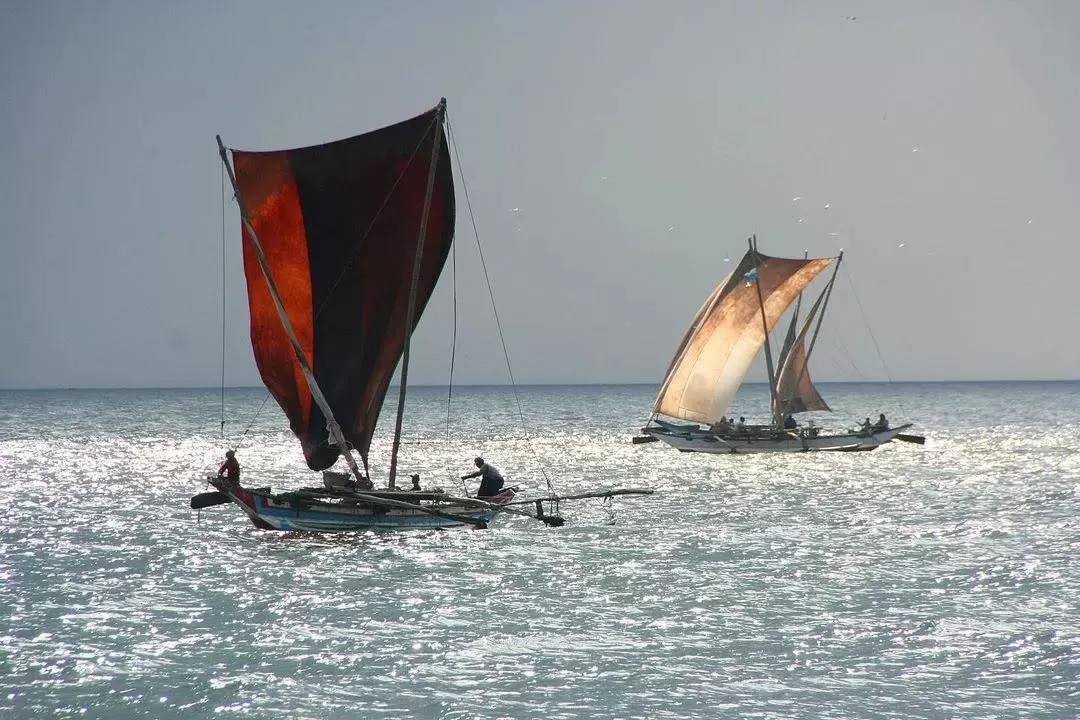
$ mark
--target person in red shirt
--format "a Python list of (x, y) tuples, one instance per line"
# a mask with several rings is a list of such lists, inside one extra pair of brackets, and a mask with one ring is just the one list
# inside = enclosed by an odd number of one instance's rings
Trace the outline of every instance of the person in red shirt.
[(240, 467), (238, 462), (235, 458), (235, 454), (233, 450), (226, 451), (226, 459), (219, 469), (218, 474), (218, 478), (223, 478), (233, 484), (238, 484), (240, 475)]

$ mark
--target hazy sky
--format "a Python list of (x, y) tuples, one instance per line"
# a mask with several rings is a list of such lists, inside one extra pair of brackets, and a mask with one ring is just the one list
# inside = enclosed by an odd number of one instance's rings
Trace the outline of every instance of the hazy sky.
[[(216, 386), (220, 380), (222, 296), (222, 189), (214, 135), (241, 149), (275, 149), (322, 142), (379, 127), (424, 111), (444, 95), (518, 382), (659, 382), (692, 314), (757, 233), (762, 252), (778, 254), (846, 255), (813, 364), (818, 379), (1026, 379), (1080, 377), (1077, 219), (1080, 206), (1080, 2), (944, 2), (512, 2), (65, 2), (0, 0), (0, 219), (0, 387)], [(502, 383), (506, 376), (460, 182), (457, 254), (460, 307), (458, 381)], [(238, 215), (230, 203), (226, 224), (227, 383), (259, 384), (248, 341)], [(450, 339), (450, 273), (446, 272), (414, 342), (414, 382), (445, 383)]]

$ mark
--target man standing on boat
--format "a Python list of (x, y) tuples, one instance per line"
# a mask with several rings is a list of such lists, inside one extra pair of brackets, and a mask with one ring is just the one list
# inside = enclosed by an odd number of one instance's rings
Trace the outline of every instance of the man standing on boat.
[(483, 457), (475, 457), (474, 462), (478, 470), (474, 472), (462, 476), (462, 480), (478, 477), (482, 477), (476, 496), (480, 498), (493, 496), (499, 493), (502, 489), (504, 485), (504, 479), (498, 469), (484, 461)]
[(231, 484), (239, 484), (240, 470), (239, 462), (235, 458), (235, 454), (233, 450), (226, 451), (226, 459), (219, 469), (218, 474), (218, 478), (223, 478)]

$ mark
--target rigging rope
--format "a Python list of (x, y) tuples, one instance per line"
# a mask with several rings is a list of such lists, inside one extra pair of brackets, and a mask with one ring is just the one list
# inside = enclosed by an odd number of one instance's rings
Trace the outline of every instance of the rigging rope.
[(485, 280), (511, 384), (526, 445), (533, 456), (544, 479), (550, 496), (555, 496), (556, 492), (553, 484), (544, 467), (532, 446), (531, 440), (525, 420), (522, 405), (513, 374), (509, 356), (496, 305), (492, 286), (483, 253), (478, 232), (476, 221), (474, 216), (454, 133), (448, 115), (446, 115), (446, 124), (454, 152), (454, 156), (462, 186), (478, 250), (479, 257)]
[(262, 403), (242, 433), (238, 436), (236, 441), (232, 446), (232, 450), (238, 450), (264, 408), (271, 395), (269, 392), (266, 392), (263, 399)]
[[(867, 316), (860, 299), (854, 283), (852, 274), (848, 268), (845, 268), (845, 275), (867, 330), (886, 376), (887, 384), (892, 388), (893, 382), (890, 372), (875, 336), (874, 335)], [(903, 404), (902, 398), (897, 394), (896, 399), (903, 413), (908, 414)]]
[[(456, 251), (457, 244), (454, 243), (451, 248), (452, 278), (452, 312), (453, 316), (452, 325), (452, 342), (449, 372), (447, 397), (446, 434), (446, 447), (450, 449), (451, 431), (451, 408), (453, 385), (453, 381), (456, 353), (456, 345), (458, 322)], [(461, 479), (465, 495), (469, 496), (468, 488), (465, 481)], [(451, 477), (454, 475), (450, 471), (448, 462), (446, 467), (447, 475)]]
[(222, 255), (222, 312), (221, 323), (222, 333), (221, 356), (221, 409), (220, 428), (221, 438), (225, 440), (225, 377), (226, 355), (226, 283), (227, 279), (226, 270), (226, 206), (225, 171), (223, 163), (219, 163), (221, 179)]
[(850, 286), (864, 323), (869, 334), (886, 375), (887, 382), (891, 385), (892, 381), (891, 376), (876, 338), (873, 333), (867, 316), (855, 287), (850, 270), (845, 269), (845, 276)]

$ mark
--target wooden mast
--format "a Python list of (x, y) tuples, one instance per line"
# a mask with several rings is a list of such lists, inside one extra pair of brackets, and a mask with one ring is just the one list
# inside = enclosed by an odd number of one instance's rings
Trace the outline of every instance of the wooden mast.
[[(777, 398), (776, 381), (769, 337), (769, 331), (760, 284), (760, 272), (755, 275), (755, 282), (764, 332), (764, 345), (771, 399), (771, 413), (774, 425), (779, 425), (777, 414), (778, 405)], [(761, 257), (756, 248), (756, 234), (749, 239), (750, 248), (756, 259), (755, 272), (758, 265), (761, 261)]]
[(434, 138), (424, 201), (421, 216), (419, 234), (410, 283), (405, 322), (405, 333), (397, 409), (390, 464), (388, 475), (388, 489), (394, 489), (406, 391), (409, 365), (411, 340), (415, 315), (416, 296), (424, 245), (426, 237), (429, 214), (442, 135), (442, 125), (445, 117), (446, 101), (443, 97), (437, 108), (437, 116), (434, 126)]
[(826, 292), (816, 326), (809, 345), (806, 352), (806, 359), (808, 361), (814, 347), (826, 310), (843, 257), (843, 250), (841, 250), (837, 258), (833, 273), (826, 288)]

